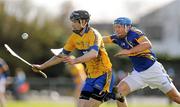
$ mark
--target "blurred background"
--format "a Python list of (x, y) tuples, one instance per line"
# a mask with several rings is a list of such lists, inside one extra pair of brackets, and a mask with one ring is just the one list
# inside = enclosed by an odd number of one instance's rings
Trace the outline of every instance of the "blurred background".
[[(130, 17), (133, 21), (135, 26), (145, 32), (145, 33), (151, 41), (153, 45), (153, 49), (157, 55), (158, 59), (164, 66), (171, 77), (178, 90), (180, 90), (180, 71), (179, 73), (180, 65), (180, 19), (180, 0), (0, 0), (0, 57), (6, 61), (10, 68), (9, 75), (11, 77), (11, 81), (7, 88), (8, 107), (23, 107), (23, 104), (16, 105), (16, 101), (36, 101), (40, 99), (43, 101), (52, 101), (53, 104), (62, 101), (66, 102), (73, 101), (73, 94), (75, 86), (72, 76), (66, 68), (64, 62), (49, 68), (43, 71), (49, 76), (47, 80), (37, 73), (32, 72), (31, 68), (9, 54), (4, 47), (4, 44), (8, 44), (16, 53), (28, 61), (35, 64), (40, 64), (47, 60), (53, 56), (49, 49), (54, 48), (62, 48), (68, 36), (72, 33), (69, 18), (70, 13), (74, 10), (81, 9), (87, 10), (91, 15), (90, 25), (99, 30), (102, 35), (113, 34), (112, 24), (113, 20), (121, 16)], [(142, 107), (138, 105), (140, 100), (142, 105), (147, 104), (149, 105), (158, 100), (164, 105), (168, 105), (169, 103), (168, 99), (158, 89), (151, 90), (148, 88), (144, 89), (133, 93), (134, 94), (129, 95), (127, 99), (133, 107)], [(120, 48), (114, 45), (113, 46), (105, 45), (113, 66), (113, 70), (116, 76), (116, 80), (117, 82), (132, 71), (132, 66), (128, 58), (116, 58), (112, 56), (120, 50)], [(24, 39), (20, 36), (25, 32), (29, 34), (28, 39)], [(20, 91), (16, 92), (15, 88), (17, 88), (18, 84), (22, 84)], [(50, 106), (52, 107), (59, 106), (59, 103), (56, 105)], [(159, 107), (161, 106), (155, 105), (152, 107)], [(20, 78), (20, 83), (18, 83), (18, 78)], [(173, 104), (174, 107), (179, 106)], [(141, 106), (145, 107), (149, 106)]]

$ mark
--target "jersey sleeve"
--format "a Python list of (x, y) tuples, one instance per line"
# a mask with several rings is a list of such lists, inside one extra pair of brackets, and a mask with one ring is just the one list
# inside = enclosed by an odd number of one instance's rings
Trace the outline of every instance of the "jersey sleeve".
[(99, 49), (101, 45), (102, 41), (102, 37), (100, 33), (98, 31), (94, 30), (94, 39), (92, 39), (92, 43), (93, 41), (91, 48), (90, 46), (90, 50), (95, 49), (93, 50), (99, 51)]
[(145, 34), (140, 30), (136, 28), (133, 28), (134, 33), (133, 38), (138, 42), (145, 38), (147, 37), (143, 35)]
[(63, 53), (67, 55), (72, 51), (75, 49), (74, 41), (73, 40), (73, 36), (71, 35), (68, 39), (63, 48)]
[(136, 35), (135, 39), (138, 43), (142, 40), (146, 38), (147, 38), (144, 34), (144, 33), (138, 30), (136, 31), (137, 35), (136, 33), (137, 37)]
[(136, 40), (138, 43), (142, 40), (146, 38), (147, 37), (143, 35), (138, 38)]

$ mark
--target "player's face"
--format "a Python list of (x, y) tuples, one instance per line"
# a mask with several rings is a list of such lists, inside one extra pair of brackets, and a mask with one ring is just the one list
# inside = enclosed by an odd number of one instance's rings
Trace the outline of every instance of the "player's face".
[(126, 29), (124, 25), (115, 24), (113, 27), (114, 27), (114, 31), (117, 35), (118, 36), (121, 38), (122, 38), (126, 36)]
[(79, 20), (74, 20), (73, 22), (72, 20), (71, 27), (72, 25), (72, 30), (81, 30), (82, 28), (81, 24), (80, 24)]

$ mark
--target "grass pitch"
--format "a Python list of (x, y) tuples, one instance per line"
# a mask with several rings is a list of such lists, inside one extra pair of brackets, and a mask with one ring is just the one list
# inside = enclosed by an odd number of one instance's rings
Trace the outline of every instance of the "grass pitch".
[[(44, 101), (17, 101), (19, 102), (15, 101), (9, 101), (7, 105), (7, 107), (77, 107), (73, 104), (75, 103), (69, 102), (70, 103), (66, 102), (63, 103), (61, 102)], [(140, 104), (129, 104), (128, 103), (129, 107), (179, 107), (179, 105), (175, 104), (171, 105), (171, 106), (163, 104), (142, 104), (144, 105)], [(105, 103), (100, 106), (101, 107), (117, 107), (115, 103)]]

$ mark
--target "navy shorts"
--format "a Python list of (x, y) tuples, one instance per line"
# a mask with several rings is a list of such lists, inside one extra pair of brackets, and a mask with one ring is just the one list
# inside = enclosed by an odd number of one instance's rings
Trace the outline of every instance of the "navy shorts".
[[(102, 75), (97, 78), (87, 78), (83, 87), (82, 90), (83, 91), (93, 92), (94, 88), (99, 90), (102, 91), (104, 87), (105, 83), (106, 85), (107, 73), (106, 73)], [(111, 81), (109, 89), (110, 92), (112, 92), (113, 87), (115, 83), (114, 76), (113, 74), (111, 80)]]

